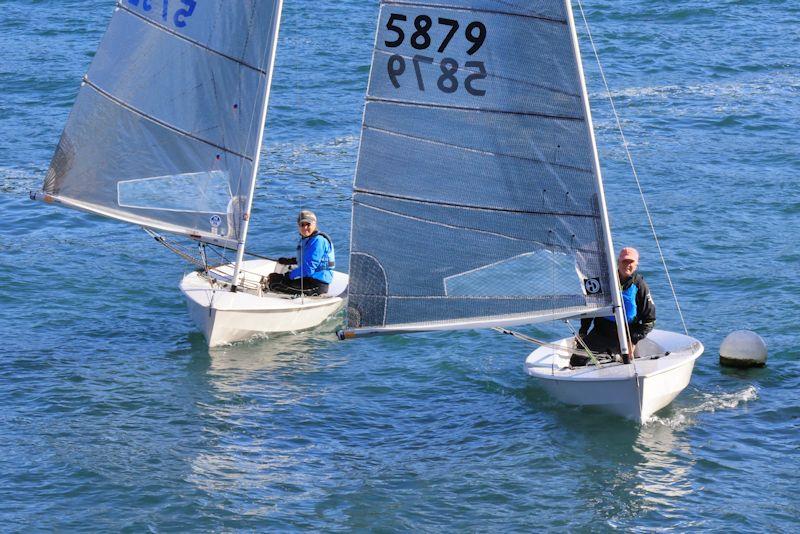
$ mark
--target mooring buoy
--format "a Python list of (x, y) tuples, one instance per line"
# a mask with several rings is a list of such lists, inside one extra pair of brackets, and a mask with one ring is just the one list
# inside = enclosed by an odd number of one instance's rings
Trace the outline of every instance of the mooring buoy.
[(726, 366), (742, 368), (757, 367), (764, 367), (767, 359), (767, 347), (763, 338), (754, 332), (746, 330), (739, 330), (731, 333), (724, 339), (719, 349), (720, 359), (720, 364)]

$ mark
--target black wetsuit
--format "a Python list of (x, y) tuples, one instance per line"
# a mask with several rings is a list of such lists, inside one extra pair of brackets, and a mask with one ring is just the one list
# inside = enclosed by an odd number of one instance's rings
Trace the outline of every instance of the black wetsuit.
[[(631, 339), (634, 346), (645, 337), (654, 328), (656, 319), (656, 309), (650, 293), (649, 288), (641, 275), (636, 271), (632, 276), (621, 283), (621, 290), (626, 312)], [(595, 353), (620, 354), (620, 348), (615, 317), (611, 316), (586, 319), (582, 319), (579, 334), (590, 350)], [(570, 361), (570, 365), (585, 365), (589, 359), (585, 356), (573, 355)]]

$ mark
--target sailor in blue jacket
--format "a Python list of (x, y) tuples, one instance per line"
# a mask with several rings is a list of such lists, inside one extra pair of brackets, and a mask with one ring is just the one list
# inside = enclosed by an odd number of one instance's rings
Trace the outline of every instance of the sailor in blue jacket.
[[(637, 272), (639, 257), (638, 251), (631, 247), (621, 249), (618, 261), (618, 272), (621, 288), (622, 297), (631, 343), (631, 354), (635, 356), (635, 347), (638, 342), (645, 338), (654, 327), (656, 319), (656, 309), (648, 287), (641, 274)], [(620, 354), (620, 349), (615, 316), (581, 320), (579, 335), (590, 350), (595, 353)], [(585, 356), (573, 354), (570, 360), (570, 366), (579, 366), (588, 364), (589, 358)]]
[(311, 210), (303, 210), (299, 213), (297, 222), (300, 237), (295, 258), (279, 258), (278, 263), (284, 265), (297, 265), (287, 274), (272, 273), (267, 280), (268, 291), (291, 294), (320, 295), (327, 293), (329, 285), (332, 281), (335, 258), (333, 245), (331, 239), (324, 233), (317, 230), (317, 216)]

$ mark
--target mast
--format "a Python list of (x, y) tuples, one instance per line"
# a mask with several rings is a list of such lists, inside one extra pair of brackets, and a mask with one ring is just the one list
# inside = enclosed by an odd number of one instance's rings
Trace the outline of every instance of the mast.
[(283, 0), (276, 0), (277, 15), (274, 19), (274, 27), (268, 71), (266, 76), (263, 102), (264, 102), (259, 124), (259, 132), (257, 138), (256, 151), (253, 161), (252, 178), (244, 210), (242, 212), (242, 229), (238, 244), (236, 261), (232, 281), (232, 293), (237, 291), (239, 274), (245, 251), (245, 246), (258, 171), (259, 167), (270, 92), (277, 46)]
[(592, 164), (597, 187), (600, 210), (602, 230), (605, 236), (606, 252), (610, 274), (613, 307), (621, 353), (624, 363), (629, 363), (629, 355), (630, 351), (628, 343), (627, 324), (618, 277), (616, 255), (614, 250), (608, 214), (599, 159), (594, 132), (590, 106), (572, 8), (570, 0), (564, 0), (581, 87), (581, 93), (593, 157)]

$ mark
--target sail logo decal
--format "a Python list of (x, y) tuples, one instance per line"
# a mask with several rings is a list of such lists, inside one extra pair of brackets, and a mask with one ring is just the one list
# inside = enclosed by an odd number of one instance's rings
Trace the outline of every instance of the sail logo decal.
[[(452, 94), (462, 89), (472, 96), (484, 96), (486, 91), (475, 84), (488, 75), (483, 61), (465, 61), (462, 66), (454, 57), (445, 57), (438, 61), (438, 70), (434, 67), (435, 59), (428, 55), (414, 54), (412, 58), (396, 53), (387, 58), (387, 73), (392, 84), (397, 89), (401, 89), (401, 78), (409, 70), (408, 65), (410, 59), (419, 91), (424, 92), (434, 84), (439, 91), (446, 94)], [(416, 16), (411, 22), (406, 14), (390, 13), (385, 26), (386, 34), (384, 45), (388, 48), (397, 48), (407, 42), (414, 50), (423, 51), (436, 44), (431, 36), (432, 32), (444, 34), (435, 51), (443, 55), (456, 36), (463, 37), (468, 43), (467, 56), (472, 56), (481, 49), (487, 37), (487, 29), (484, 23), (476, 20), (467, 23), (461, 32), (463, 23), (451, 18), (437, 17), (435, 22), (430, 16), (423, 14)], [(465, 71), (470, 73), (460, 81), (456, 74)]]
[(588, 294), (592, 295), (596, 294), (601, 293), (602, 287), (599, 278), (589, 278), (584, 281), (584, 286)]
[[(186, 19), (190, 18), (194, 13), (197, 4), (197, 0), (172, 0), (172, 4), (178, 8), (174, 10), (172, 18), (172, 24), (177, 28), (184, 28), (187, 24)], [(170, 0), (141, 0), (127, 0), (127, 3), (133, 6), (138, 7), (145, 12), (152, 12), (154, 2), (161, 4), (161, 18), (164, 22), (168, 22), (170, 13)]]

